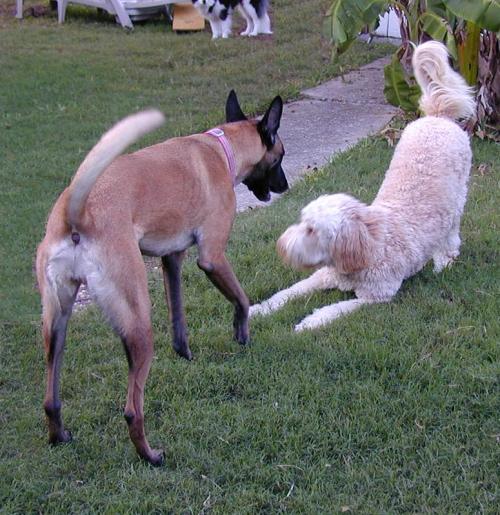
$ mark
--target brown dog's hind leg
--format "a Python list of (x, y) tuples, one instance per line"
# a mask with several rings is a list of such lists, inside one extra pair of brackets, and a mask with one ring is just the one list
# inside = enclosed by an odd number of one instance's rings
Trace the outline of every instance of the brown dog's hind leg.
[(249, 306), (249, 301), (233, 271), (231, 266), (224, 254), (221, 254), (213, 256), (204, 249), (200, 249), (200, 256), (198, 260), (198, 265), (206, 274), (210, 280), (235, 307), (235, 312), (233, 321), (234, 337), (240, 344), (246, 344), (249, 340), (248, 318)]
[(144, 423), (144, 389), (153, 358), (153, 342), (150, 315), (150, 302), (147, 287), (147, 279), (145, 267), (139, 249), (133, 240), (126, 240), (114, 243), (119, 251), (113, 253), (113, 261), (107, 263), (107, 267), (98, 278), (94, 278), (95, 284), (89, 283), (89, 287), (107, 317), (122, 340), (128, 361), (128, 385), (127, 398), (124, 415), (128, 425), (130, 438), (140, 456), (154, 466), (158, 466), (164, 463), (164, 451), (151, 449), (145, 434)]
[(144, 389), (151, 365), (153, 356), (152, 332), (150, 327), (145, 327), (140, 324), (132, 330), (129, 330), (122, 340), (126, 353), (129, 366), (127, 399), (124, 416), (128, 425), (130, 437), (139, 455), (154, 466), (164, 465), (164, 452), (160, 450), (152, 450), (146, 438), (144, 426)]
[(67, 326), (78, 287), (76, 283), (69, 282), (62, 290), (57, 292), (47, 284), (42, 288), (43, 316), (43, 330), (47, 367), (46, 391), (44, 402), (44, 408), (47, 418), (49, 434), (49, 443), (54, 444), (68, 442), (72, 439), (71, 433), (64, 428), (61, 413), (61, 403), (59, 395), (59, 387), (60, 373), (66, 336)]
[(45, 398), (43, 404), (47, 419), (49, 435), (49, 442), (53, 444), (71, 441), (71, 433), (64, 428), (61, 413), (61, 403), (59, 395), (59, 382), (67, 328), (78, 289), (79, 283), (72, 279), (70, 270), (71, 260), (65, 259), (65, 254), (62, 250), (55, 256), (50, 252), (51, 246), (45, 241), (40, 244), (37, 253), (36, 264), (37, 280), (41, 296), (43, 311), (43, 334), (47, 369)]
[(184, 252), (178, 252), (162, 257), (163, 274), (166, 298), (169, 308), (169, 312), (173, 335), (172, 345), (177, 354), (189, 360), (192, 360), (192, 354), (188, 344), (187, 329), (184, 312), (181, 285), (181, 269)]

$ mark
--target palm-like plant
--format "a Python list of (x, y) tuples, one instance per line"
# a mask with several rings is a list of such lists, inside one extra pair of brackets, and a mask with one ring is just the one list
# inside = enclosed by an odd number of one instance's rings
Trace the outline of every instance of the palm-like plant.
[(498, 0), (333, 0), (325, 18), (324, 31), (332, 44), (334, 54), (344, 52), (356, 38), (361, 30), (367, 26), (372, 31), (378, 22), (379, 15), (392, 8), (399, 17), (402, 43), (394, 55), (391, 63), (385, 69), (385, 93), (388, 101), (408, 111), (415, 111), (420, 93), (416, 84), (411, 75), (411, 57), (413, 48), (410, 42), (417, 44), (429, 39), (439, 40), (445, 43), (458, 68), (469, 84), (476, 87), (478, 108), (477, 117), (477, 131), (483, 135), (485, 128), (497, 129), (500, 121), (500, 76), (498, 72), (500, 56), (500, 5)]

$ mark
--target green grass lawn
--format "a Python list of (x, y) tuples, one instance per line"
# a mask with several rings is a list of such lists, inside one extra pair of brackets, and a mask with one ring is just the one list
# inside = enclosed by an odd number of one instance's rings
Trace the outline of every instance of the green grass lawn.
[[(224, 100), (230, 87), (238, 91), (245, 110), (258, 112), (277, 92), (290, 99), (305, 87), (385, 53), (385, 47), (356, 46), (339, 65), (328, 64), (328, 49), (319, 41), (320, 10), (330, 2), (273, 0), (276, 36), (272, 39), (211, 42), (209, 32), (178, 36), (162, 23), (142, 24), (131, 35), (112, 23), (69, 7), (66, 25), (57, 26), (54, 16), (17, 21), (0, 19), (0, 89), (1, 229), (0, 464), (0, 513), (44, 512), (273, 513), (401, 513), (493, 513), (497, 512), (499, 446), (498, 205), (498, 145), (474, 140), (474, 167), (463, 225), (463, 252), (454, 267), (435, 277), (430, 266), (405, 283), (392, 304), (367, 307), (316, 332), (295, 334), (292, 326), (315, 308), (351, 296), (336, 291), (319, 293), (291, 303), (272, 316), (251, 321), (252, 344), (245, 349), (231, 341), (232, 308), (198, 269), (192, 251), (182, 272), (193, 362), (182, 361), (172, 352), (160, 270), (151, 267), (150, 278), (156, 353), (146, 391), (146, 426), (151, 444), (166, 448), (167, 466), (156, 470), (137, 459), (122, 416), (128, 371), (121, 345), (94, 307), (75, 314), (70, 325), (62, 381), (65, 420), (75, 439), (69, 446), (48, 447), (43, 410), (44, 370), (39, 303), (31, 267), (37, 242), (41, 239), (48, 210), (86, 153), (106, 127), (124, 115), (147, 106), (158, 106), (167, 114), (167, 125), (146, 140), (147, 144), (170, 136), (204, 130), (222, 120)], [(253, 301), (261, 300), (301, 277), (281, 264), (273, 249), (276, 238), (298, 215), (302, 206), (322, 193), (345, 191), (369, 202), (377, 191), (393, 151), (382, 139), (372, 138), (336, 158), (328, 167), (308, 177), (269, 208), (238, 215), (227, 251), (236, 273)]]
[[(2, 164), (0, 172), (3, 183), (0, 212), (4, 224), (0, 227), (2, 244), (2, 318), (9, 320), (24, 318), (38, 321), (38, 299), (33, 293), (31, 257), (44, 229), (43, 224), (49, 208), (70, 179), (80, 162), (102, 133), (113, 123), (129, 113), (151, 106), (158, 107), (166, 114), (167, 122), (163, 128), (141, 144), (204, 130), (222, 121), (227, 94), (231, 88), (236, 89), (245, 112), (261, 112), (277, 93), (288, 99), (296, 97), (301, 89), (392, 51), (394, 47), (358, 45), (338, 63), (330, 64), (330, 50), (320, 39), (321, 13), (329, 0), (309, 0), (305, 3), (287, 0), (275, 0), (273, 4), (276, 33), (273, 38), (241, 38), (212, 42), (209, 32), (176, 35), (165, 21), (138, 24), (132, 33), (128, 33), (113, 21), (99, 20), (92, 10), (69, 6), (66, 24), (58, 25), (55, 15), (19, 20), (0, 16), (0, 119)], [(0, 6), (13, 5), (0, 0)]]

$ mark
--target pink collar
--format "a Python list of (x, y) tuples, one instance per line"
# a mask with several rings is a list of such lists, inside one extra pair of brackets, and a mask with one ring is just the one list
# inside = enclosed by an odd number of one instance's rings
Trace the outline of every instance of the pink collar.
[(218, 139), (222, 146), (227, 159), (230, 173), (233, 183), (235, 186), (236, 176), (236, 161), (233, 148), (226, 136), (223, 130), (219, 128), (213, 128), (213, 129), (206, 131), (206, 133), (214, 136)]

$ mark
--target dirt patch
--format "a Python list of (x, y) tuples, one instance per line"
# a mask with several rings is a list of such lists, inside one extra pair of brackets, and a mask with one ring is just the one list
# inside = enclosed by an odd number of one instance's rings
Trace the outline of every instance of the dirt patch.
[[(29, 6), (24, 5), (23, 12), (23, 18), (36, 17), (41, 17), (51, 15), (51, 9), (50, 4), (34, 4)], [(4, 21), (8, 19), (15, 18), (16, 14), (16, 4), (14, 3), (12, 4), (0, 4), (0, 19), (4, 19)]]

